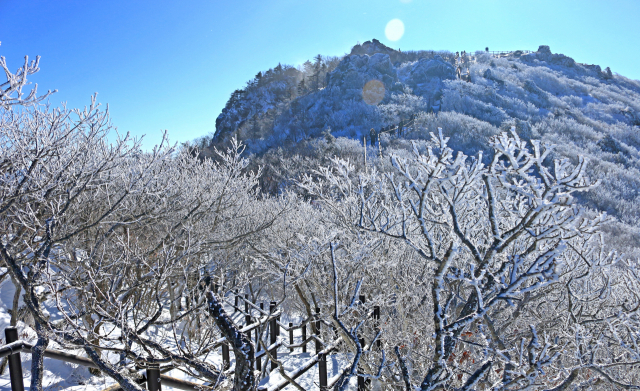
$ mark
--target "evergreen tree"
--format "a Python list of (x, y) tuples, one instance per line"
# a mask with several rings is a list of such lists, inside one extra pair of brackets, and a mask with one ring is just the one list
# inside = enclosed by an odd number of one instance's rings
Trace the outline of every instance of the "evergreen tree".
[(312, 63), (308, 60), (306, 60), (302, 67), (305, 74), (305, 76), (309, 76), (313, 75), (314, 67)]
[(322, 70), (322, 66), (324, 65), (322, 56), (319, 53), (318, 55), (314, 57), (313, 71), (312, 78), (312, 85), (311, 87), (314, 91), (319, 89), (320, 87), (320, 77)]
[(239, 89), (235, 89), (237, 90), (233, 91), (230, 97), (225, 106), (228, 109), (237, 105), (242, 98), (245, 92), (246, 91)]
[(305, 83), (305, 79), (303, 78), (298, 84), (297, 91), (299, 96), (306, 94), (307, 90)]

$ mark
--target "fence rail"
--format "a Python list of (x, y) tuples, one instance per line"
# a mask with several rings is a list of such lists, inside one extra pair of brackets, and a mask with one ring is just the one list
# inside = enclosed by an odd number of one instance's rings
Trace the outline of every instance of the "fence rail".
[[(343, 340), (339, 336), (328, 343), (323, 341), (319, 335), (323, 322), (326, 326), (333, 327), (331, 323), (320, 318), (320, 308), (316, 308), (316, 313), (297, 324), (290, 323), (286, 325), (279, 321), (283, 311), (276, 308), (276, 302), (271, 302), (268, 310), (264, 310), (264, 304), (257, 305), (245, 297), (240, 296), (237, 292), (230, 292), (234, 297), (230, 303), (227, 296), (223, 296), (223, 302), (244, 317), (244, 326), (238, 326), (240, 332), (250, 336), (252, 329), (256, 331), (255, 343), (259, 349), (252, 358), (254, 369), (260, 370), (263, 356), (271, 362), (271, 370), (277, 369), (278, 348), (283, 347), (292, 352), (297, 348), (302, 348), (303, 353), (307, 351), (307, 344), (315, 341), (315, 354), (294, 371), (287, 375), (289, 379), (295, 380), (318, 364), (318, 383), (322, 391), (326, 390), (337, 382), (345, 369), (341, 370), (329, 380), (327, 372), (327, 357)], [(12, 391), (24, 391), (24, 386), (20, 353), (32, 354), (33, 345), (18, 338), (17, 327), (6, 327), (5, 332), (7, 344), (0, 347), (0, 358), (8, 357)], [(136, 374), (135, 378), (138, 383), (146, 383), (148, 391), (161, 391), (162, 385), (186, 391), (199, 391), (210, 389), (207, 385), (190, 382), (162, 374), (161, 371), (173, 369), (172, 365), (162, 368), (156, 365), (150, 365)], [(53, 349), (45, 349), (44, 357), (92, 368), (100, 369), (93, 361), (88, 358)], [(209, 351), (222, 347), (223, 374), (228, 375), (234, 371), (230, 366), (230, 350), (225, 337), (215, 341)], [(269, 345), (261, 349), (258, 341), (261, 337), (258, 328), (265, 325), (268, 327)], [(290, 380), (285, 379), (270, 387), (258, 387), (262, 391), (272, 391), (281, 390), (290, 384)], [(307, 325), (313, 321), (316, 332), (307, 336)], [(295, 343), (294, 330), (301, 329), (301, 342)], [(116, 391), (120, 389), (120, 385), (116, 383), (102, 391)], [(379, 319), (379, 307), (375, 307), (369, 316)], [(252, 310), (258, 311), (258, 317), (252, 316)], [(282, 337), (280, 330), (284, 330), (287, 337)], [(359, 383), (358, 391), (366, 390)], [(244, 309), (240, 308), (240, 301), (244, 302)], [(360, 296), (360, 301), (364, 304), (364, 296)]]
[[(291, 379), (295, 380), (312, 368), (322, 360), (330, 352), (343, 340), (339, 337), (325, 348), (312, 357), (295, 371), (288, 375)], [(258, 388), (259, 391), (274, 391), (281, 390), (291, 383), (286, 379), (275, 385), (269, 388), (263, 386)], [(325, 377), (325, 383), (328, 387), (329, 385)]]
[[(12, 391), (24, 391), (24, 384), (22, 374), (22, 367), (20, 359), (20, 353), (24, 353), (31, 354), (33, 345), (23, 340), (14, 340), (17, 336), (17, 329), (13, 327), (9, 327), (5, 329), (5, 334), (8, 344), (0, 347), (0, 358), (9, 356), (9, 360), (10, 378)], [(198, 391), (209, 388), (204, 385), (191, 382), (160, 374), (159, 368), (148, 368), (143, 375), (142, 372), (139, 377), (142, 382), (147, 382), (148, 391), (161, 391), (160, 383), (173, 388), (188, 391)], [(52, 349), (46, 349), (44, 353), (44, 357), (79, 365), (92, 368), (100, 369), (94, 362), (87, 358)], [(149, 384), (150, 379), (153, 384)], [(115, 389), (119, 388), (118, 384)]]
[(511, 51), (484, 51), (494, 56), (508, 55), (511, 54), (518, 52), (519, 52), (522, 54), (529, 54), (534, 52), (535, 51), (527, 50), (515, 50)]

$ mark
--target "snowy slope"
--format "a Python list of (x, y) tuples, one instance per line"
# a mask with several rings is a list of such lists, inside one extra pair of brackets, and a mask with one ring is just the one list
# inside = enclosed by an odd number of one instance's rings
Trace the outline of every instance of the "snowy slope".
[[(45, 390), (54, 391), (60, 390), (83, 391), (100, 391), (114, 384), (114, 380), (104, 377), (91, 375), (86, 367), (47, 358), (44, 361), (45, 374), (43, 384)], [(5, 279), (0, 286), (0, 330), (3, 330), (10, 325), (10, 316), (8, 312), (11, 308), (15, 289), (10, 279)], [(290, 354), (288, 349), (280, 348), (278, 354), (288, 374), (302, 365), (312, 357), (312, 353), (302, 353), (297, 350)], [(330, 381), (339, 374), (339, 369), (347, 365), (349, 357), (341, 354), (328, 356), (327, 361), (328, 376)], [(298, 378), (298, 383), (309, 391), (318, 390), (318, 378), (317, 365)], [(30, 343), (35, 343), (36, 335), (34, 330), (20, 321), (18, 327), (20, 337)], [(29, 354), (22, 353), (21, 357), (25, 388), (29, 388), (31, 359)], [(279, 383), (284, 379), (276, 370), (271, 376), (266, 376), (258, 385), (268, 387)], [(202, 382), (177, 369), (166, 372), (166, 375), (181, 379), (198, 383)], [(0, 377), (0, 391), (11, 391), (8, 368)], [(221, 358), (219, 353), (209, 357), (208, 361), (220, 366)], [(351, 389), (355, 390), (356, 379), (351, 380)], [(234, 320), (241, 321), (242, 316), (235, 313)], [(48, 348), (60, 349), (52, 342)], [(287, 386), (285, 390), (296, 390), (294, 386)], [(83, 351), (70, 352), (81, 356)], [(234, 363), (233, 354), (231, 354), (231, 367)], [(297, 333), (295, 337), (297, 343), (300, 337)], [(313, 348), (312, 343), (309, 347), (310, 352)], [(229, 308), (231, 314), (233, 309)]]
[[(377, 129), (416, 116), (417, 129), (401, 139), (391, 137), (382, 139), (382, 150), (409, 149), (411, 144), (404, 140), (429, 140), (429, 134), (441, 126), (455, 148), (472, 156), (480, 150), (489, 151), (489, 139), (515, 126), (522, 139), (538, 139), (556, 146), (551, 158), (568, 158), (575, 162), (580, 154), (588, 159), (587, 175), (601, 181), (601, 185), (578, 196), (581, 204), (590, 208), (604, 211), (618, 220), (605, 230), (611, 237), (611, 245), (631, 256), (640, 257), (640, 250), (634, 243), (640, 243), (640, 81), (631, 80), (598, 65), (580, 64), (564, 54), (554, 53), (546, 46), (540, 46), (537, 51), (525, 54), (518, 52), (497, 56), (482, 52), (456, 58), (455, 53), (426, 51), (402, 52), (387, 47), (374, 40), (354, 47), (326, 76), (322, 87), (315, 90), (305, 90), (273, 107), (268, 115), (254, 115), (254, 110), (230, 127), (217, 127), (209, 146), (226, 147), (231, 136), (238, 136), (247, 146), (247, 151), (258, 157), (273, 154), (259, 163), (274, 166), (273, 172), (289, 170), (278, 162), (297, 154), (321, 161), (324, 153), (339, 154), (343, 151), (318, 147), (310, 151), (309, 143), (331, 135), (361, 141), (372, 128)], [(378, 104), (369, 104), (362, 97), (370, 80), (378, 80), (384, 87), (384, 96)], [(239, 98), (238, 105), (262, 107), (270, 103)], [(286, 181), (269, 185), (269, 189), (281, 189)], [(227, 123), (227, 111), (219, 115), (220, 123)], [(464, 78), (456, 77), (458, 66)], [(254, 90), (251, 97), (261, 96)], [(265, 89), (267, 85), (254, 88)]]

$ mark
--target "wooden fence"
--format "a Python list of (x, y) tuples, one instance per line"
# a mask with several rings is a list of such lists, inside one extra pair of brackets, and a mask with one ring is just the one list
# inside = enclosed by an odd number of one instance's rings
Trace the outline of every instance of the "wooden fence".
[(487, 51), (485, 52), (495, 57), (497, 57), (509, 55), (514, 53), (519, 52), (523, 55), (532, 53), (535, 51), (527, 50), (517, 50), (513, 51)]
[[(334, 351), (342, 340), (342, 336), (325, 343), (320, 337), (323, 322), (329, 328), (334, 326), (320, 318), (320, 308), (316, 308), (315, 316), (302, 320), (297, 326), (290, 322), (285, 326), (281, 321), (282, 311), (277, 308), (276, 302), (270, 302), (268, 311), (264, 307), (264, 303), (257, 304), (250, 301), (248, 295), (242, 296), (236, 291), (232, 292), (233, 300), (228, 297), (223, 298), (224, 303), (233, 308), (234, 313), (244, 315), (244, 325), (239, 331), (247, 335), (252, 340), (251, 333), (255, 330), (255, 343), (258, 350), (251, 359), (254, 370), (262, 370), (262, 360), (271, 361), (271, 373), (278, 368), (277, 360), (279, 348), (285, 347), (290, 353), (299, 348), (303, 353), (307, 352), (307, 345), (315, 341), (315, 354), (293, 372), (286, 375), (294, 381), (317, 365), (318, 369), (318, 383), (322, 391), (327, 390), (334, 386), (347, 367), (329, 380), (327, 370), (327, 355)], [(31, 353), (32, 345), (18, 338), (17, 327), (6, 327), (5, 332), (7, 344), (0, 347), (0, 358), (8, 356), (11, 387), (12, 391), (24, 391), (24, 386), (20, 353)], [(174, 368), (170, 367), (161, 368), (156, 364), (149, 364), (133, 377), (140, 384), (146, 383), (148, 391), (161, 391), (162, 386), (188, 391), (199, 391), (211, 388), (205, 385), (174, 378), (161, 373)], [(91, 368), (98, 368), (90, 359), (58, 350), (46, 349), (44, 355), (45, 357)], [(230, 350), (225, 337), (215, 340), (212, 349), (221, 348), (223, 366), (222, 370), (225, 375), (230, 375), (234, 372), (231, 367)], [(284, 379), (277, 384), (269, 387), (258, 387), (259, 391), (280, 391), (290, 384), (290, 380)], [(260, 347), (261, 329), (262, 324), (268, 328), (269, 343), (267, 347), (268, 353)], [(358, 391), (364, 391), (368, 389), (363, 377), (358, 377)], [(380, 308), (375, 306), (371, 315), (379, 322)], [(301, 342), (294, 343), (294, 334), (295, 330), (300, 330)], [(307, 333), (307, 325), (313, 323), (316, 333)], [(114, 385), (102, 391), (115, 391), (119, 389), (119, 384)], [(366, 297), (360, 295), (360, 300), (363, 304)], [(282, 338), (281, 333), (283, 329), (287, 338)]]
[(401, 120), (398, 124), (388, 125), (390, 126), (380, 128), (379, 130), (371, 129), (370, 134), (369, 140), (371, 141), (372, 146), (374, 145), (380, 135), (384, 133), (394, 134), (398, 136), (401, 136), (405, 134), (414, 129), (415, 123), (415, 115), (413, 115), (407, 120)]

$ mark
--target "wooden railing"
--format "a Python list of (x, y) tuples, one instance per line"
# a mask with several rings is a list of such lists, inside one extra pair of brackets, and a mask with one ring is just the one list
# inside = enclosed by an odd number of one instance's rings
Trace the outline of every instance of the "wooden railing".
[[(282, 311), (277, 308), (276, 302), (269, 302), (269, 310), (264, 310), (264, 303), (256, 304), (250, 301), (246, 294), (244, 298), (236, 292), (231, 292), (232, 300), (228, 297), (223, 298), (225, 304), (233, 308), (234, 312), (244, 316), (244, 325), (239, 331), (245, 334), (256, 343), (257, 352), (252, 358), (254, 369), (261, 370), (263, 358), (271, 362), (271, 371), (277, 368), (278, 348), (285, 347), (290, 353), (297, 349), (301, 349), (303, 353), (307, 352), (307, 345), (315, 341), (315, 354), (280, 382), (270, 387), (259, 387), (260, 391), (274, 391), (282, 389), (317, 365), (318, 369), (318, 383), (322, 391), (327, 390), (337, 382), (345, 369), (341, 370), (329, 380), (327, 370), (327, 355), (336, 349), (343, 337), (337, 337), (328, 343), (322, 340), (319, 333), (323, 325), (330, 327), (334, 326), (320, 318), (320, 308), (316, 308), (314, 316), (304, 319), (297, 326), (290, 322), (286, 325), (280, 321)], [(7, 344), (0, 347), (0, 358), (8, 356), (11, 387), (12, 391), (24, 391), (24, 386), (21, 361), (21, 353), (30, 354), (33, 346), (27, 342), (19, 339), (16, 327), (6, 327), (5, 332)], [(174, 368), (172, 367), (161, 368), (156, 365), (149, 365), (133, 376), (136, 381), (141, 384), (146, 383), (148, 391), (161, 391), (161, 385), (187, 391), (207, 390), (209, 386), (178, 379), (160, 373)], [(47, 358), (63, 361), (91, 368), (100, 368), (90, 359), (58, 350), (46, 349), (44, 355)], [(225, 337), (215, 340), (208, 352), (221, 347), (223, 366), (222, 371), (223, 375), (230, 375), (234, 372), (231, 367), (230, 350)], [(264, 350), (259, 342), (262, 331), (269, 335), (269, 345)], [(379, 320), (380, 310), (376, 305), (370, 315)], [(313, 322), (316, 333), (307, 335), (307, 325)], [(294, 331), (301, 330), (301, 341), (295, 344)], [(102, 391), (115, 391), (121, 388), (117, 383)], [(358, 391), (365, 391), (364, 382), (358, 381)], [(281, 330), (284, 330), (288, 338), (281, 338)], [(360, 295), (360, 301), (364, 304), (365, 297)], [(251, 331), (255, 331), (255, 339), (251, 338)], [(268, 328), (261, 330), (261, 325)]]
[(521, 54), (529, 54), (534, 52), (535, 51), (527, 50), (515, 50), (513, 51), (485, 51), (485, 52), (490, 54), (495, 57), (498, 56), (507, 55), (512, 54), (516, 52), (521, 52)]
[[(8, 344), (0, 347), (0, 358), (9, 356), (9, 368), (11, 387), (12, 391), (24, 391), (24, 385), (20, 353), (31, 353), (32, 345), (18, 338), (17, 328), (13, 327), (6, 327), (5, 332), (6, 340)], [(148, 367), (144, 373), (137, 373), (136, 380), (140, 383), (146, 382), (148, 391), (160, 391), (160, 384), (186, 391), (197, 391), (209, 388), (203, 385), (175, 378), (161, 374), (159, 367)], [(87, 358), (52, 349), (46, 349), (44, 353), (44, 357), (71, 363), (91, 368), (100, 369), (94, 362)]]

